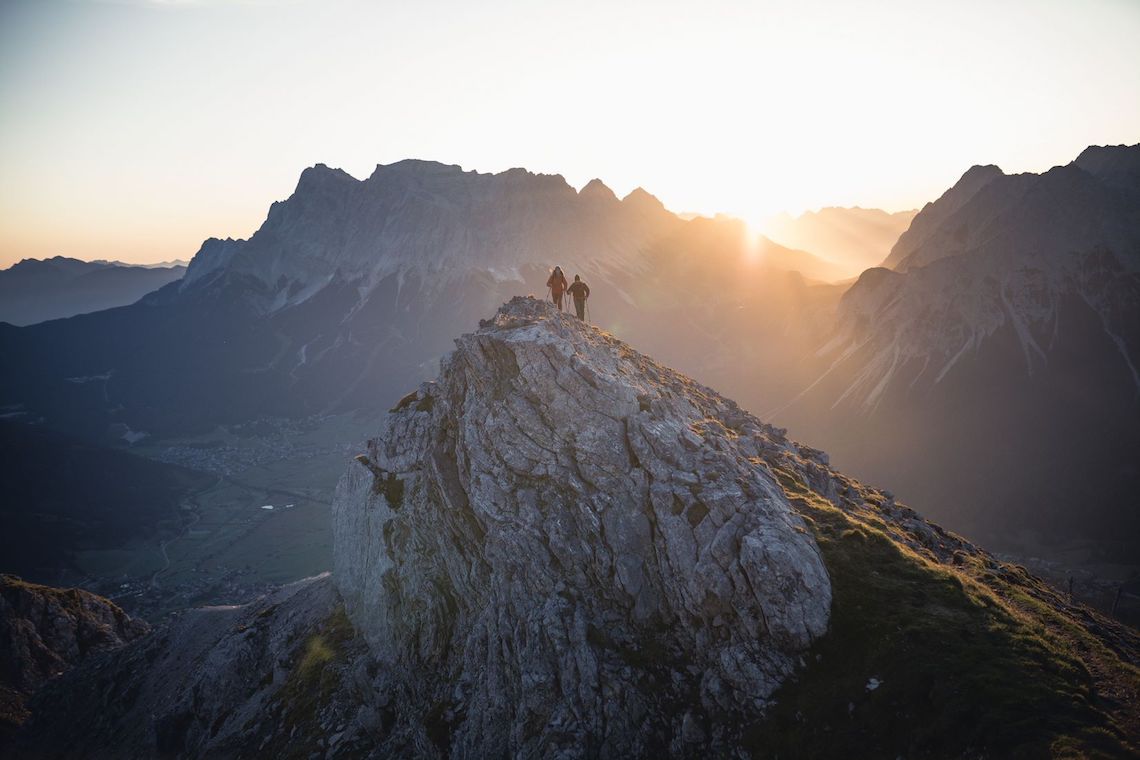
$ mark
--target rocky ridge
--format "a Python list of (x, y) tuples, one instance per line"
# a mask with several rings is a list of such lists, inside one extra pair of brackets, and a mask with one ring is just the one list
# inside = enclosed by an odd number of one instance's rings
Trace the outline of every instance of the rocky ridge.
[(642, 247), (680, 223), (657, 199), (640, 189), (620, 201), (600, 180), (594, 180), (578, 192), (559, 175), (541, 175), (518, 168), (496, 174), (484, 174), (430, 161), (408, 160), (378, 167), (368, 179), (360, 180), (321, 164), (305, 169), (291, 198), (273, 204), (264, 223), (249, 240), (208, 240), (192, 261), (181, 288), (185, 290), (222, 275), (253, 277), (268, 290), (266, 307), (272, 311), (307, 300), (336, 280), (356, 283), (361, 300), (388, 277), (427, 279), (439, 290), (470, 277), (473, 272), (489, 273), (493, 280), (522, 281), (522, 270), (541, 261), (560, 261), (564, 266), (587, 267), (603, 261), (610, 269), (639, 270)]
[(869, 269), (845, 295), (838, 310), (838, 335), (829, 348), (840, 364), (851, 354), (862, 365), (841, 399), (872, 408), (891, 383), (939, 383), (954, 367), (1005, 328), (1014, 332), (1028, 375), (1045, 368), (1060, 325), (1080, 319), (1079, 310), (1092, 310), (1118, 353), (1120, 368), (1140, 390), (1135, 319), (1140, 302), (1140, 151), (1140, 145), (1111, 150), (1090, 148), (1071, 164), (1040, 174), (1005, 175), (996, 167), (974, 167), (950, 190), (920, 212), (883, 265), (903, 275), (891, 278)]
[[(831, 471), (823, 453), (796, 444), (719, 395), (538, 301), (516, 298), (475, 333), (460, 338), (435, 383), (426, 384), (395, 407), (386, 430), (344, 475), (334, 506), (335, 576), (349, 616), (379, 663), (378, 689), (400, 695), (391, 730), (377, 754), (430, 744), (452, 758), (505, 754), (526, 757), (776, 754), (792, 738), (825, 753), (835, 750), (802, 713), (826, 714), (836, 687), (874, 692), (884, 678), (896, 682), (897, 695), (874, 706), (852, 696), (846, 715), (859, 711), (869, 723), (850, 723), (848, 742), (864, 741), (867, 753), (923, 754), (933, 743), (945, 747), (1047, 747), (1060, 715), (1073, 706), (1072, 725), (1106, 720), (1070, 690), (1091, 688), (1023, 669), (1029, 659), (1055, 674), (1062, 629), (1086, 630), (1046, 587), (875, 491)], [(1136, 638), (1101, 620), (1094, 624), (1114, 649), (1093, 667), (1127, 658), (1122, 682), (1103, 686), (1111, 694), (1135, 694)], [(924, 740), (908, 733), (888, 739), (894, 715), (921, 724), (959, 715), (961, 733)], [(1026, 723), (1001, 694), (1010, 686), (1040, 698), (1041, 716)], [(1026, 615), (1057, 635), (1056, 641), (1018, 635)], [(956, 683), (947, 693), (918, 698), (930, 677)], [(1135, 720), (1130, 696), (1123, 697), (1124, 722)]]
[[(635, 353), (617, 341), (533, 299), (516, 298), (478, 331), (460, 338), (435, 383), (427, 384), (394, 411), (388, 430), (341, 482), (334, 505), (335, 575), (350, 617), (383, 663), (401, 678), (417, 673), (416, 703), (452, 705), (450, 737), (468, 756), (578, 754), (643, 754), (653, 748), (679, 750), (697, 735), (719, 747), (734, 744), (733, 728), (760, 714), (774, 690), (794, 670), (799, 656), (826, 628), (831, 598), (829, 578), (814, 541), (759, 458), (765, 449), (792, 445), (711, 391)], [(708, 735), (709, 715), (722, 717)]]

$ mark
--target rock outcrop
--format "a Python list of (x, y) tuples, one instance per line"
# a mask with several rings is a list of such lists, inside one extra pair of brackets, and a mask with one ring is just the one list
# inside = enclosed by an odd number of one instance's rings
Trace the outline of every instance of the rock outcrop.
[(59, 589), (26, 582), (12, 575), (0, 575), (0, 733), (27, 718), (24, 701), (50, 679), (59, 675), (93, 655), (119, 647), (147, 633), (151, 629), (144, 621), (132, 618), (109, 600), (79, 589)]
[[(792, 446), (775, 430), (764, 427), (729, 401), (541, 302), (517, 297), (477, 332), (462, 337), (442, 367), (438, 382), (424, 385), (393, 412), (390, 427), (341, 481), (334, 504), (335, 576), (352, 620), (396, 679), (416, 674), (415, 702), (448, 705), (448, 734), (473, 757), (519, 753), (530, 756), (593, 751), (611, 755), (644, 753), (651, 747), (679, 749), (687, 740), (722, 746), (734, 739), (723, 727), (757, 716), (808, 645), (827, 628), (831, 594), (828, 576), (814, 541), (759, 458), (763, 448)], [(704, 733), (716, 715), (716, 734)]]

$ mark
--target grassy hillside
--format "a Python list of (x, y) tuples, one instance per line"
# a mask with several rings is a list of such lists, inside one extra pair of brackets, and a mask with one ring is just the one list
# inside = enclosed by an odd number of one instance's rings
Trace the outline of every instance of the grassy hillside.
[(1135, 757), (1140, 673), (1134, 665), (1139, 649), (1135, 633), (1067, 601), (1017, 566), (1002, 565), (954, 536), (923, 526), (909, 533), (906, 508), (849, 480), (839, 509), (788, 470), (776, 474), (793, 504), (808, 521), (820, 545), (834, 588), (831, 630), (813, 646), (803, 671), (776, 694), (777, 707), (751, 737), (755, 757), (787, 758), (831, 755), (841, 746), (848, 757)]

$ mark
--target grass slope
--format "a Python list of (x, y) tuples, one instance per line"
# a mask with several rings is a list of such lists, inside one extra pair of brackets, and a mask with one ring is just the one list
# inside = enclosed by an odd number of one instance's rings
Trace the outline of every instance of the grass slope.
[(776, 470), (779, 481), (816, 536), (831, 577), (834, 593), (830, 632), (814, 644), (802, 672), (779, 691), (770, 718), (753, 730), (749, 740), (754, 756), (778, 758), (832, 756), (840, 747), (847, 757), (1135, 757), (1135, 715), (1140, 673), (1120, 658), (1136, 639), (1083, 609), (1064, 609), (1063, 601), (1020, 568), (1002, 565), (980, 551), (955, 551), (948, 562), (907, 545), (896, 522), (875, 514), (873, 492), (862, 491), (867, 509), (840, 510), (789, 472)]

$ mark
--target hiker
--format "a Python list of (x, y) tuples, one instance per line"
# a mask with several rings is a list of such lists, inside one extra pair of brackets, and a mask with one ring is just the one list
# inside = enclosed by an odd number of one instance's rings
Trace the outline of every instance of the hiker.
[(581, 281), (580, 275), (575, 275), (573, 284), (569, 286), (568, 292), (573, 298), (575, 308), (577, 316), (581, 321), (585, 319), (584, 313), (587, 300), (590, 294), (590, 290), (587, 284)]
[(547, 281), (547, 286), (550, 290), (553, 302), (555, 303), (559, 311), (563, 311), (563, 294), (567, 289), (567, 280), (563, 272), (559, 266), (556, 266)]

